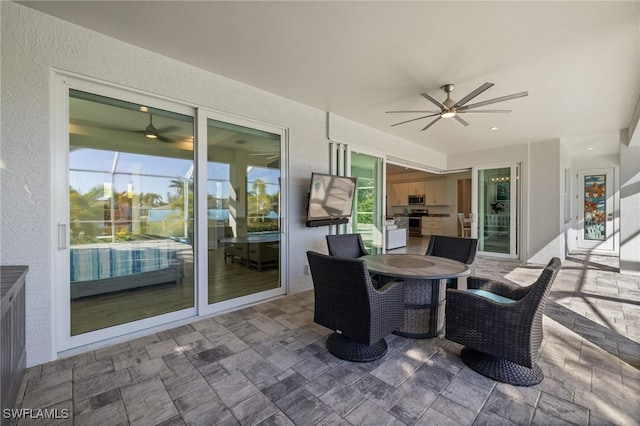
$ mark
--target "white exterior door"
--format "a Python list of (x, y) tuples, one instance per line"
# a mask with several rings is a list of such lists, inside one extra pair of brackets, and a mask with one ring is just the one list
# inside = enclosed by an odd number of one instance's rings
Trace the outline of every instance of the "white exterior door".
[(578, 172), (577, 189), (577, 233), (577, 246), (579, 250), (586, 250), (600, 252), (615, 252), (614, 189), (614, 168), (603, 168), (583, 170)]

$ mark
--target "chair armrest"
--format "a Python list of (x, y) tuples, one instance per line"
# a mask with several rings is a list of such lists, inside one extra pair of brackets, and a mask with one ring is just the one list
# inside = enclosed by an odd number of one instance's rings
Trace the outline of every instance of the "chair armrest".
[(467, 278), (467, 289), (475, 289), (487, 291), (501, 296), (513, 299), (519, 299), (512, 294), (512, 293), (519, 289), (523, 288), (515, 284), (503, 282), (486, 278), (471, 276)]
[(469, 325), (478, 330), (481, 335), (499, 335), (508, 340), (513, 340), (508, 337), (522, 332), (517, 326), (521, 320), (522, 302), (518, 301), (511, 303), (500, 303), (479, 295), (455, 289), (447, 289), (446, 299), (447, 327), (465, 327)]

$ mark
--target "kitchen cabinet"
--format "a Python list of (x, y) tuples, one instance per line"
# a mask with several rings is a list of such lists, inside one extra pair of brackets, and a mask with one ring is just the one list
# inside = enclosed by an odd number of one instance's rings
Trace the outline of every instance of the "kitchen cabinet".
[(424, 195), (425, 193), (425, 183), (424, 181), (421, 181), (417, 182), (409, 182), (408, 185), (408, 195)]
[(447, 180), (433, 180), (431, 181), (425, 181), (424, 183), (425, 205), (449, 205), (448, 189)]
[(422, 217), (422, 224), (421, 231), (422, 235), (445, 235), (445, 217), (428, 217), (424, 216), (426, 217)]
[(389, 199), (392, 206), (407, 206), (408, 202), (409, 188), (407, 183), (395, 183), (391, 185), (391, 190), (389, 195)]

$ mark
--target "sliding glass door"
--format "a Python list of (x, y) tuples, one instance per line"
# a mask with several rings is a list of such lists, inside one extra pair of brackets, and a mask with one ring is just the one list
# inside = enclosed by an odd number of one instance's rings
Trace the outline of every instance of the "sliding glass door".
[(478, 252), (487, 255), (501, 257), (518, 258), (518, 231), (519, 167), (515, 165), (506, 165), (502, 167), (480, 168), (474, 169), (474, 192), (473, 197), (474, 201), (474, 219), (472, 223), (472, 235), (478, 239)]
[(350, 176), (357, 178), (353, 215), (350, 222), (351, 232), (360, 233), (366, 248), (371, 254), (382, 253), (384, 244), (383, 235), (384, 213), (383, 209), (384, 161), (381, 157), (351, 150), (350, 155)]
[(209, 111), (60, 74), (55, 76), (55, 102), (59, 110), (53, 122), (56, 145), (54, 159), (54, 221), (57, 228), (57, 249), (53, 254), (56, 281), (53, 288), (57, 350), (62, 351), (199, 315), (208, 314), (283, 294), (283, 204), (285, 175), (281, 166), (286, 139), (286, 129)]
[(66, 155), (59, 155), (60, 163), (66, 165), (66, 173), (58, 173), (66, 178), (67, 191), (64, 195), (66, 210), (58, 216), (58, 245), (65, 278), (56, 288), (55, 296), (63, 302), (63, 348), (77, 346), (195, 314), (193, 226), (194, 222), (194, 122), (193, 109), (154, 100), (95, 85), (78, 83), (72, 88), (62, 86), (68, 107)]
[(201, 193), (201, 199), (206, 201), (206, 237), (202, 235), (207, 248), (203, 263), (206, 267), (202, 298), (209, 305), (216, 305), (224, 308), (282, 294), (281, 218), (282, 174), (281, 170), (283, 129), (200, 110), (198, 122), (207, 124), (198, 131), (206, 134), (200, 139), (207, 142), (202, 147), (202, 169), (206, 171), (206, 194)]

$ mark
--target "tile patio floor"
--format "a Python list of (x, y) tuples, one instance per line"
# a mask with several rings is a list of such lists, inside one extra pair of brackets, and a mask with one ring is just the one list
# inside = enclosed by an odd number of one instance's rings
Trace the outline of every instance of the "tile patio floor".
[[(28, 369), (19, 399), (22, 408), (67, 408), (72, 417), (57, 424), (94, 425), (212, 425), (216, 424), (309, 425), (483, 425), (575, 425), (640, 424), (640, 278), (616, 274), (617, 258), (574, 256), (565, 261), (551, 294), (544, 319), (545, 338), (540, 363), (546, 377), (542, 383), (528, 389), (498, 383), (473, 372), (459, 360), (460, 346), (440, 338), (417, 340), (388, 336), (389, 351), (382, 360), (366, 364), (344, 362), (330, 355), (323, 345), (329, 330), (313, 323), (313, 293), (308, 291), (130, 341)], [(520, 265), (514, 261), (478, 259), (476, 275), (506, 279), (527, 285), (539, 275), (541, 265)], [(47, 424), (56, 422), (41, 420), (21, 421), (17, 424)]]

